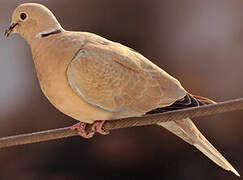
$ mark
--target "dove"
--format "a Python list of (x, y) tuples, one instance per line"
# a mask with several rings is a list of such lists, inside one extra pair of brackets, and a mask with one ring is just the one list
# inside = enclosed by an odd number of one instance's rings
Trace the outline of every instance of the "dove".
[[(113, 119), (142, 116), (148, 114), (210, 104), (215, 102), (206, 98), (192, 95), (183, 88), (180, 82), (138, 52), (119, 43), (111, 41), (95, 34), (87, 32), (77, 32), (64, 30), (52, 12), (46, 7), (40, 4), (32, 3), (26, 3), (20, 5), (14, 10), (10, 27), (6, 30), (5, 35), (7, 38), (10, 34), (17, 33), (25, 39), (30, 46), (40, 86), (42, 91), (49, 101), (61, 112), (79, 121), (79, 122), (71, 127), (78, 131), (79, 135), (86, 138), (91, 138), (95, 132), (89, 133), (85, 129), (87, 124), (91, 124), (94, 131), (104, 135), (109, 133), (102, 128), (104, 122)], [(158, 124), (181, 138), (188, 143), (194, 146), (219, 166), (226, 170), (231, 171), (238, 176), (240, 175), (233, 167), (210, 143), (199, 131), (190, 118), (173, 121), (165, 122)]]

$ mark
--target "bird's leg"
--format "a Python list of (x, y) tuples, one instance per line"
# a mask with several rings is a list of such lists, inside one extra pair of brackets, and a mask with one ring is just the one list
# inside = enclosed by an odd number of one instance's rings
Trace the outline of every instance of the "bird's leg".
[(109, 134), (109, 131), (105, 131), (103, 128), (103, 125), (105, 121), (103, 120), (98, 120), (100, 121), (95, 121), (92, 125), (92, 130), (99, 133), (103, 135), (105, 135)]
[(89, 138), (93, 137), (94, 133), (95, 132), (90, 132), (89, 134), (86, 130), (87, 123), (82, 122), (78, 122), (80, 123), (74, 124), (71, 128), (72, 130), (76, 130), (77, 129), (79, 135), (85, 138)]

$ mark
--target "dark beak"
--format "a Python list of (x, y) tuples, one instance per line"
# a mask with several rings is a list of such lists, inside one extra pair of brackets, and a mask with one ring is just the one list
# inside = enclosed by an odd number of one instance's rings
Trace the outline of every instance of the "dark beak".
[(12, 23), (14, 24), (10, 24), (12, 25), (6, 30), (4, 35), (5, 35), (6, 38), (11, 34), (13, 30), (18, 24), (19, 23)]

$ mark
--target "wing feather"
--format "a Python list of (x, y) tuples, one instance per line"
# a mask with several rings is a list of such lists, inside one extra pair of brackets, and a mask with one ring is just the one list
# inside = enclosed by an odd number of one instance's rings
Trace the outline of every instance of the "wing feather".
[(155, 108), (167, 106), (174, 103), (175, 101), (184, 97), (186, 93), (185, 91), (178, 81), (140, 54), (120, 44), (109, 41), (105, 43), (100, 43), (96, 37), (96, 41), (89, 40), (71, 62), (67, 70), (67, 74), (69, 82), (74, 91), (91, 104), (113, 112), (128, 114), (143, 114)]

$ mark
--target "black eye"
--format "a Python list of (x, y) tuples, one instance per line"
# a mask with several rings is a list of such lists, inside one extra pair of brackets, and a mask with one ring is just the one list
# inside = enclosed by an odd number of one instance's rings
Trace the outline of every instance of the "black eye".
[(20, 16), (21, 20), (25, 20), (27, 16), (25, 13), (21, 13)]

